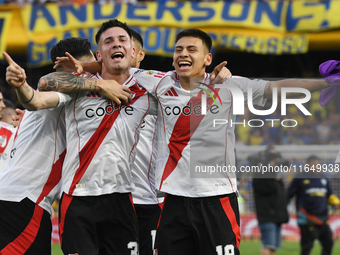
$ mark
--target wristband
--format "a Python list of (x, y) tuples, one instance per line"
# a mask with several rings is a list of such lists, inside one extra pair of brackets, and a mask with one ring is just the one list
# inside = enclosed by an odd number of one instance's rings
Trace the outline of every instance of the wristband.
[(27, 76), (26, 76), (22, 84), (18, 87), (16, 88), (19, 88), (23, 86), (25, 84)]

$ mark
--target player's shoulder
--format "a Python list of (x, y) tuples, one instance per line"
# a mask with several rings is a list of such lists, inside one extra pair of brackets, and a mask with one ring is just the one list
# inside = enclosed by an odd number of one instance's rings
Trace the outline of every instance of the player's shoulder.
[(131, 68), (129, 73), (135, 77), (143, 76), (146, 77), (163, 78), (166, 73), (166, 72), (154, 70), (147, 70), (143, 69)]

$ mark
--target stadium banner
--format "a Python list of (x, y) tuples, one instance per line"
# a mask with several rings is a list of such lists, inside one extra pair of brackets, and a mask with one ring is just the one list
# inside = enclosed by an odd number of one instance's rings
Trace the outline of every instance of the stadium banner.
[(253, 1), (246, 3), (225, 1), (211, 2), (192, 2), (188, 1), (182, 2), (169, 1), (164, 3), (151, 2), (134, 5), (130, 4), (107, 5), (100, 5), (95, 3), (91, 3), (84, 5), (79, 5), (61, 6), (57, 4), (51, 3), (44, 5), (26, 5), (21, 11), (24, 26), (30, 38), (36, 33), (55, 32), (59, 32), (81, 28), (89, 28), (99, 26), (105, 21), (116, 18), (127, 23), (129, 26), (161, 26), (186, 28), (191, 27), (242, 27), (265, 30), (285, 32), (287, 14), (289, 3), (288, 1)]
[(189, 2), (191, 1), (179, 2), (171, 1), (163, 3), (151, 2), (143, 3), (136, 5), (128, 4), (108, 5), (100, 5), (95, 3), (91, 3), (86, 5), (76, 5), (62, 6), (52, 3), (44, 5), (26, 5), (21, 11), (24, 26), (29, 36), (38, 33), (53, 32), (71, 30), (79, 28), (88, 28), (98, 26), (106, 20), (115, 18), (124, 21), (133, 26), (161, 26), (186, 28), (189, 27), (231, 27), (248, 28), (280, 32), (319, 31), (335, 29), (340, 27), (340, 0), (310, 1), (295, 0), (295, 1), (262, 1), (240, 2), (226, 1), (208, 2)]
[[(6, 11), (0, 11), (0, 52), (6, 51), (6, 44), (7, 40), (8, 32), (12, 18), (12, 12)], [(4, 58), (3, 57), (2, 53), (1, 55), (0, 53), (0, 59)]]
[(306, 31), (313, 32), (334, 29), (338, 29), (340, 26), (340, 0), (316, 1), (304, 1), (298, 0), (296, 1), (291, 1), (287, 14), (287, 19), (286, 30), (291, 32), (295, 32)]
[[(214, 41), (212, 53), (217, 49), (221, 50), (226, 49), (230, 49), (260, 54), (299, 54), (308, 52), (308, 35), (303, 34), (293, 35), (268, 35), (257, 33), (246, 32), (242, 33), (232, 32), (227, 29), (203, 29), (212, 37)], [(27, 52), (28, 56), (28, 64), (33, 67), (49, 64), (51, 64), (49, 52), (52, 46), (56, 44), (59, 40), (71, 37), (81, 37), (86, 38), (91, 42), (93, 51), (97, 51), (97, 46), (95, 41), (95, 37), (98, 27), (94, 28), (76, 29), (75, 30), (62, 32), (52, 38), (44, 43), (37, 43), (31, 40), (28, 44)], [(172, 57), (174, 50), (176, 33), (181, 29), (179, 28), (155, 27), (135, 27), (131, 27), (141, 34), (144, 40), (144, 48), (147, 54)]]

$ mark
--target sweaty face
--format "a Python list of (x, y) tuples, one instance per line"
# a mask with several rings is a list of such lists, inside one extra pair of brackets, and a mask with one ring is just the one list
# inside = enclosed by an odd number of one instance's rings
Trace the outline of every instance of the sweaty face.
[(6, 106), (5, 105), (3, 101), (3, 96), (1, 92), (0, 93), (0, 118), (4, 117), (3, 116), (4, 110)]
[(183, 37), (178, 40), (175, 46), (175, 50), (173, 58), (174, 61), (173, 64), (179, 77), (186, 78), (194, 78), (203, 77), (205, 72), (205, 67), (210, 65), (212, 60), (211, 54), (209, 52), (207, 47), (203, 43), (201, 39), (193, 37)]
[(131, 60), (131, 56), (134, 55), (134, 50), (132, 47), (130, 38), (127, 32), (123, 28), (119, 27), (112, 27), (103, 32), (98, 43), (98, 47), (97, 56), (98, 60), (103, 60), (102, 68), (102, 72), (108, 72), (112, 74), (116, 74), (116, 73), (129, 68)]

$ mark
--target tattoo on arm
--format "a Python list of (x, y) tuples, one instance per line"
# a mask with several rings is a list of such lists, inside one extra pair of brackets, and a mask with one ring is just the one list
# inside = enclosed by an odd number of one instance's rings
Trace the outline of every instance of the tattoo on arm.
[(267, 90), (269, 91), (267, 92), (271, 92), (271, 85), (273, 85), (269, 82)]
[(31, 90), (35, 90), (29, 86), (26, 85), (26, 84), (24, 85), (25, 93), (29, 93)]
[(56, 91), (68, 93), (77, 92), (86, 90), (93, 91), (97, 91), (97, 79), (93, 79), (85, 78), (67, 73), (57, 72), (58, 73), (49, 74), (41, 78), (39, 82), (39, 91)]

